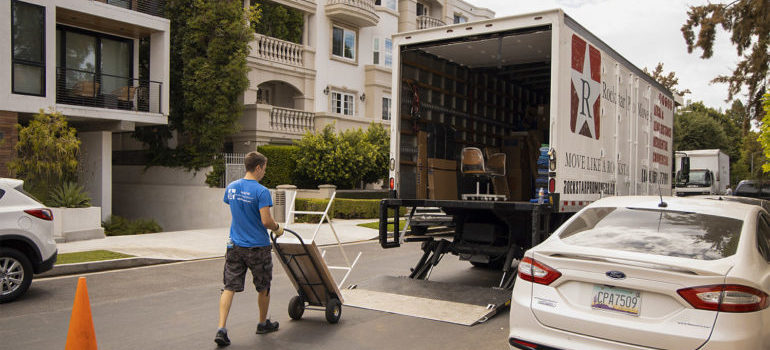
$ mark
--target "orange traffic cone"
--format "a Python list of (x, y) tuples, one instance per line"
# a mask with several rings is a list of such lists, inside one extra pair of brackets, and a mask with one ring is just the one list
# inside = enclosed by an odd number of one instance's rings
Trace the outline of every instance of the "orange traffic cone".
[(78, 283), (70, 321), (65, 350), (84, 350), (97, 349), (97, 345), (91, 312), (90, 305), (85, 277), (80, 277)]

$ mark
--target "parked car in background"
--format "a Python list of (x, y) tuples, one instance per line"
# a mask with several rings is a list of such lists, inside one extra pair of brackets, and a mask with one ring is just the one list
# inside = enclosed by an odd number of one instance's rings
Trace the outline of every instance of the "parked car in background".
[(691, 197), (609, 197), (592, 203), (566, 222), (541, 244), (527, 251), (518, 268), (518, 278), (514, 286), (510, 314), (510, 345), (516, 349), (767, 349), (770, 345), (768, 294), (770, 290), (770, 215), (758, 205)]
[(737, 196), (757, 198), (768, 200), (770, 200), (770, 181), (764, 180), (741, 180), (732, 193)]
[(57, 248), (53, 236), (53, 216), (51, 211), (23, 191), (23, 181), (14, 179), (0, 178), (0, 303), (12, 301), (26, 292), (30, 285), (34, 274), (51, 270), (57, 258)]

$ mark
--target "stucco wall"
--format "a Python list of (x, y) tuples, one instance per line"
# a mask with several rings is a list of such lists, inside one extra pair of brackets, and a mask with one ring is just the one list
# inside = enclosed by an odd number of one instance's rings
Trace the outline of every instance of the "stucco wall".
[(223, 202), (224, 188), (209, 188), (205, 183), (205, 176), (209, 169), (204, 169), (195, 174), (179, 169), (154, 167), (146, 170), (141, 166), (113, 166), (113, 214), (133, 219), (142, 218), (147, 219), (152, 218), (161, 225), (164, 231), (172, 231), (205, 228), (227, 227), (230, 223), (229, 209)]

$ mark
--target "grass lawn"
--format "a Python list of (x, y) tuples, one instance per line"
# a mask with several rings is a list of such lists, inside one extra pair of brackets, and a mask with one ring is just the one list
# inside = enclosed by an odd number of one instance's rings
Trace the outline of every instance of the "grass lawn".
[[(379, 230), (379, 221), (374, 221), (376, 222), (358, 224), (357, 226), (359, 226), (374, 229)], [(406, 222), (405, 220), (400, 220), (399, 227), (399, 228), (403, 228)], [(390, 232), (394, 230), (393, 224), (388, 224), (388, 231)]]
[(134, 256), (130, 255), (104, 250), (92, 250), (94, 251), (89, 251), (59, 254), (55, 265), (69, 264), (76, 263), (98, 261), (117, 259), (132, 257)]

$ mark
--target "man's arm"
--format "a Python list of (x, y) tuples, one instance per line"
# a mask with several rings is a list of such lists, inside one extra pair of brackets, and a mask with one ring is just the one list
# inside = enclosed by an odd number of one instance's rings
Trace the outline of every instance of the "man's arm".
[(262, 223), (266, 228), (274, 231), (279, 229), (279, 225), (275, 222), (270, 213), (270, 209), (269, 205), (264, 207), (260, 208), (260, 214)]

